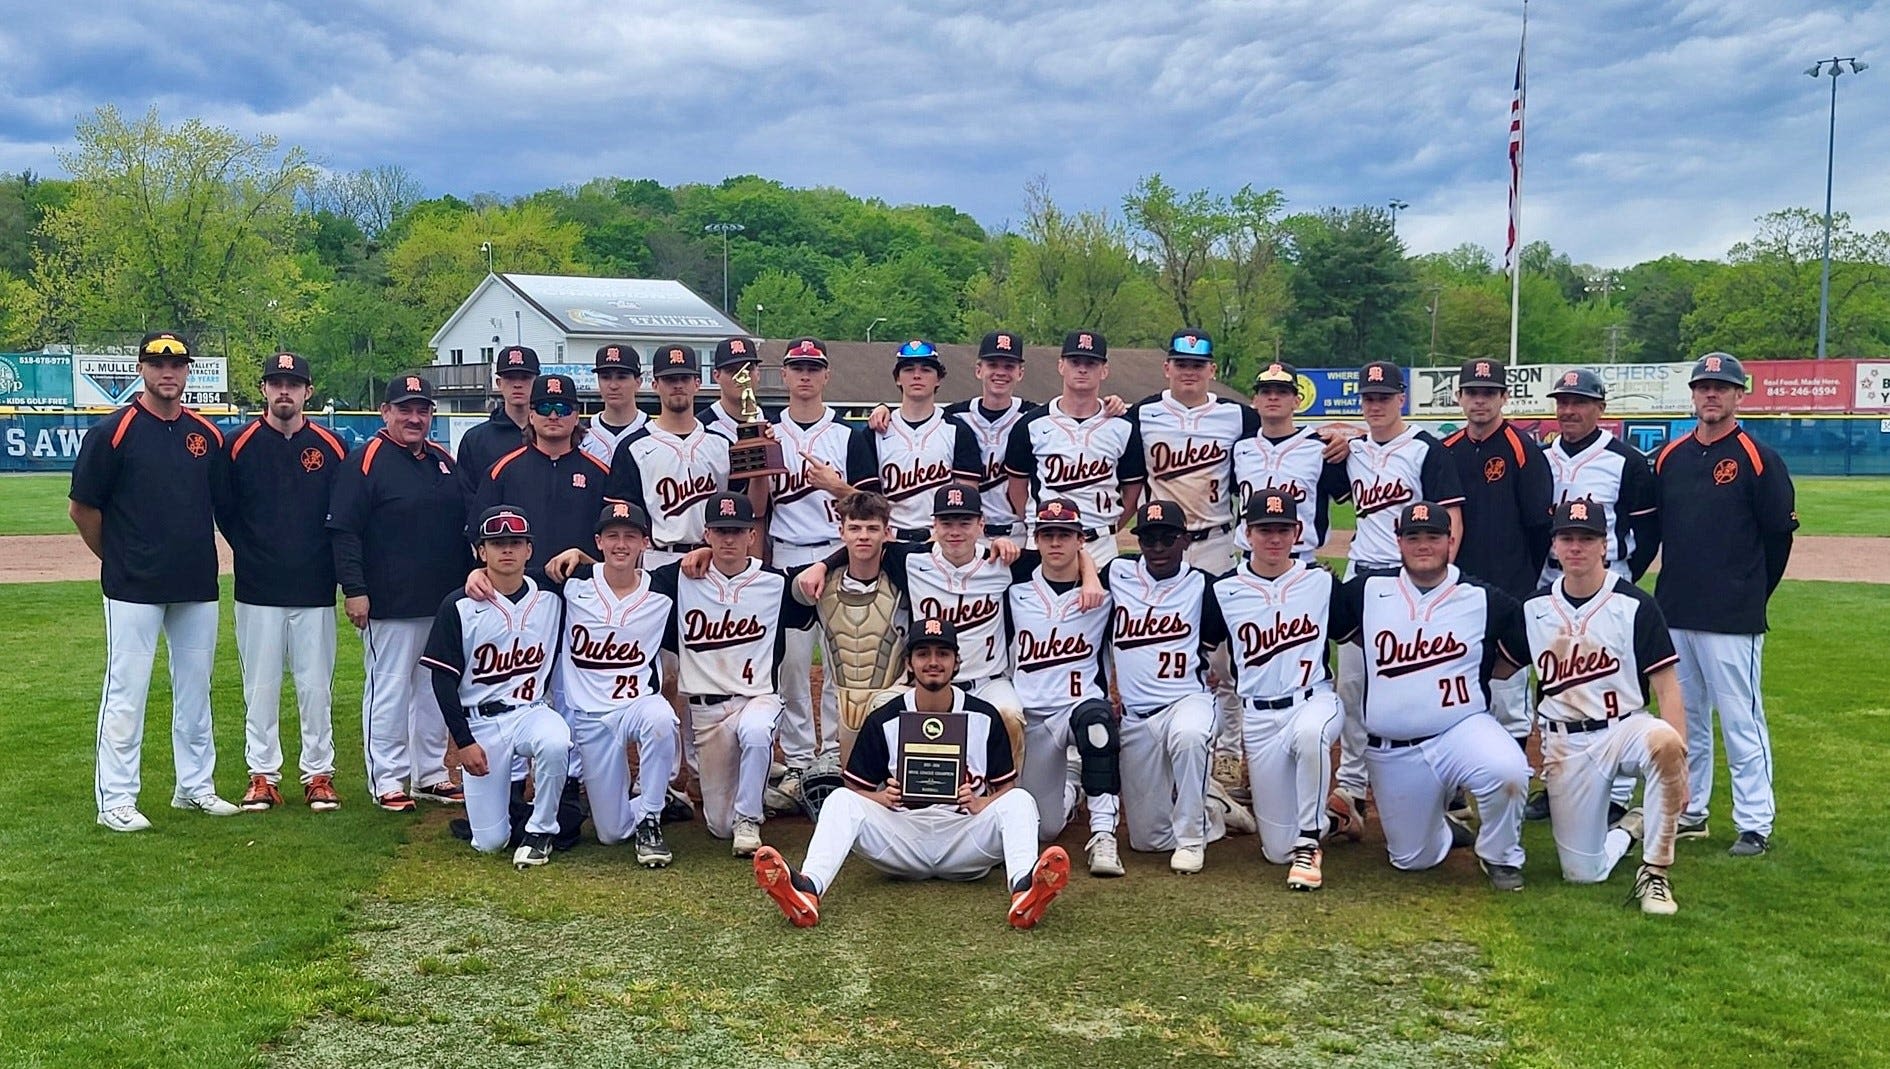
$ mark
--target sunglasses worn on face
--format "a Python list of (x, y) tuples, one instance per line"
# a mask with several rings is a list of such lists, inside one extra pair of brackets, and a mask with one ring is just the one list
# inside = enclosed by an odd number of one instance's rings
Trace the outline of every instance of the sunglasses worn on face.
[(481, 528), (481, 538), (515, 537), (528, 538), (529, 534), (527, 523), (523, 517), (515, 514), (506, 513), (490, 517), (483, 521)]
[(576, 409), (570, 402), (547, 401), (540, 401), (532, 408), (537, 415), (545, 417), (567, 417), (573, 415)]
[(1139, 544), (1156, 548), (1166, 548), (1176, 543), (1180, 537), (1180, 533), (1171, 529), (1137, 531), (1137, 540)]

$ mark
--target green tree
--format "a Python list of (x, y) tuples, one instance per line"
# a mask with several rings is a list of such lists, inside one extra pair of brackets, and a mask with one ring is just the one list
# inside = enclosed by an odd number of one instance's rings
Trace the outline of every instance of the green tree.
[(831, 312), (822, 298), (801, 276), (777, 269), (768, 269), (760, 274), (742, 290), (737, 303), (738, 308), (748, 311), (763, 305), (764, 311), (758, 321), (746, 320), (751, 329), (764, 330), (772, 337), (789, 338), (801, 335), (820, 335), (831, 323)]
[[(1694, 291), (1695, 307), (1681, 321), (1681, 344), (1690, 353), (1719, 349), (1749, 359), (1808, 357), (1815, 354), (1822, 252), (1823, 216), (1806, 209), (1788, 209), (1761, 216), (1756, 237), (1730, 249), (1731, 265), (1700, 283)], [(1828, 335), (1831, 355), (1875, 355), (1890, 344), (1890, 234), (1882, 231), (1866, 234), (1855, 231), (1847, 214), (1833, 214), (1832, 265)]]
[(431, 362), (433, 356), (424, 346), (438, 322), (425, 319), (419, 311), (393, 299), (387, 289), (355, 280), (340, 280), (324, 292), (318, 310), (291, 346), (310, 360), (318, 399), (336, 398), (340, 407), (371, 408), (380, 400), (375, 389), (392, 374)]
[(15, 351), (35, 349), (43, 344), (38, 335), (40, 314), (38, 297), (29, 282), (0, 269), (0, 350)]
[(1682, 322), (1695, 306), (1694, 290), (1706, 279), (1724, 269), (1724, 265), (1709, 261), (1691, 260), (1671, 255), (1630, 267), (1620, 275), (1621, 291), (1620, 302), (1625, 311), (1625, 350), (1639, 360), (1658, 363), (1680, 362), (1688, 358), (1682, 343)]
[(490, 206), (468, 211), (432, 210), (412, 220), (397, 245), (385, 254), (392, 296), (437, 328), (473, 290), (487, 272), (485, 245), (490, 244), (493, 270), (501, 273), (566, 274), (576, 270), (581, 233), (575, 225), (557, 222), (553, 212), (541, 204), (523, 203), (512, 206)]
[(1347, 210), (1331, 209), (1316, 215), (1297, 215), (1284, 222), (1291, 236), (1289, 285), (1293, 304), (1284, 327), (1284, 354), (1298, 364), (1356, 366), (1377, 358), (1408, 362), (1416, 350), (1418, 289), (1415, 269), (1403, 256), (1386, 211), (1372, 206)]
[(1041, 177), (1026, 186), (1026, 214), (1019, 234), (1007, 235), (991, 243), (985, 255), (989, 266), (966, 283), (965, 336), (974, 336), (1002, 326), (1020, 332), (1030, 343), (1058, 342), (1066, 331), (1088, 328), (1102, 332), (1116, 345), (1146, 344), (1165, 329), (1162, 302), (1133, 256), (1124, 227), (1105, 212), (1068, 213), (1056, 205)]
[(885, 321), (874, 329), (875, 338), (922, 337), (937, 341), (955, 341), (961, 328), (958, 303), (960, 290), (922, 250), (912, 250), (880, 263), (870, 263), (862, 255), (840, 266), (829, 279), (829, 316), (826, 336), (830, 338), (863, 338), (869, 325), (882, 316)]

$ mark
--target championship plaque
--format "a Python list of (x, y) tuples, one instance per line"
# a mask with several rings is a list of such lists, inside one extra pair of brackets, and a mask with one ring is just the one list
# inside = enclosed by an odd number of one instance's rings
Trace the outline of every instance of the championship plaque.
[(897, 767), (902, 800), (909, 805), (955, 804), (966, 773), (967, 717), (962, 713), (926, 713), (907, 711), (900, 715)]
[(733, 378), (740, 388), (738, 417), (737, 440), (729, 449), (730, 480), (786, 475), (781, 443), (764, 433), (761, 409), (753, 389), (752, 376), (749, 367), (743, 367)]

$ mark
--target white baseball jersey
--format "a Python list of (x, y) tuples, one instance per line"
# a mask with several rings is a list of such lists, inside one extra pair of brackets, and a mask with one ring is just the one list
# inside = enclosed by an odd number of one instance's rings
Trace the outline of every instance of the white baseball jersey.
[(1328, 503), (1331, 495), (1322, 489), (1328, 468), (1323, 459), (1324, 441), (1314, 436), (1312, 428), (1296, 428), (1292, 434), (1275, 442), (1257, 431), (1234, 444), (1232, 460), (1236, 484), (1236, 515), (1243, 513), (1248, 500), (1264, 489), (1281, 489), (1296, 502), (1303, 527), (1293, 549), (1294, 555), (1308, 559), (1324, 543), (1328, 529)]
[(1521, 663), (1522, 646), (1516, 602), (1501, 591), (1461, 574), (1455, 566), (1448, 566), (1444, 580), (1429, 591), (1420, 591), (1401, 570), (1397, 574), (1359, 577), (1341, 586), (1334, 631), (1337, 640), (1362, 644), (1366, 669), (1363, 720), (1367, 733), (1395, 740), (1410, 740), (1440, 734), (1468, 716), (1488, 712), (1488, 685), (1499, 651), (1513, 663)]
[(1410, 427), (1382, 445), (1368, 435), (1352, 440), (1346, 466), (1348, 493), (1356, 509), (1356, 529), (1348, 556), (1354, 568), (1397, 568), (1401, 560), (1395, 533), (1396, 518), (1403, 506), (1422, 499), (1446, 506), (1462, 505), (1463, 498), (1456, 469), (1440, 442), (1427, 432)]
[(1678, 661), (1667, 625), (1653, 597), (1623, 578), (1610, 573), (1600, 592), (1577, 605), (1564, 592), (1564, 578), (1524, 600), (1521, 610), (1529, 654), (1538, 676), (1540, 715), (1550, 720), (1568, 722), (1614, 718), (1645, 709), (1648, 698), (1647, 676)]
[(1008, 494), (1008, 478), (1004, 463), (1010, 432), (1033, 405), (1013, 396), (1008, 407), (993, 420), (977, 398), (949, 405), (946, 412), (967, 426), (976, 441), (982, 461), (982, 474), (979, 480), (984, 522), (989, 525), (1013, 525), (1023, 520), (1011, 506)]
[(883, 563), (884, 574), (905, 594), (914, 620), (936, 617), (951, 621), (958, 634), (960, 665), (954, 682), (977, 683), (1009, 673), (1011, 665), (1009, 642), (1006, 630), (1006, 594), (1013, 584), (1027, 577), (1040, 558), (1033, 552), (1022, 553), (1013, 565), (1006, 566), (982, 551), (964, 567), (954, 565), (934, 546), (892, 543), (886, 547)]
[(1234, 469), (1232, 461), (1235, 445), (1258, 432), (1259, 418), (1250, 406), (1209, 394), (1204, 404), (1190, 408), (1175, 401), (1170, 390), (1133, 405), (1127, 416), (1137, 427), (1142, 445), (1149, 498), (1173, 500), (1181, 505), (1191, 530), (1199, 530), (1233, 524), (1235, 515)]
[(724, 437), (731, 443), (737, 441), (740, 422), (736, 416), (724, 407), (722, 401), (718, 400), (698, 410), (697, 415), (699, 420), (714, 434)]
[(776, 693), (786, 629), (808, 627), (814, 612), (791, 597), (789, 576), (751, 558), (746, 568), (735, 576), (725, 576), (713, 567), (701, 580), (682, 576), (677, 564), (668, 564), (649, 573), (652, 590), (673, 599), (675, 625), (671, 630), (671, 645), (679, 659), (678, 690), (690, 696), (718, 694), (739, 697), (757, 697)]
[(1212, 644), (1207, 642), (1202, 618), (1204, 602), (1212, 578), (1203, 570), (1184, 564), (1175, 576), (1156, 580), (1139, 557), (1119, 558), (1109, 561), (1100, 577), (1113, 602), (1110, 635), (1114, 677), (1123, 709), (1131, 715), (1146, 715), (1161, 710), (1179, 700), (1206, 693), (1206, 659)]
[(639, 573), (636, 587), (619, 599), (597, 569), (587, 578), (574, 578), (562, 587), (565, 604), (563, 639), (557, 663), (559, 689), (568, 710), (599, 714), (617, 710), (638, 697), (660, 693), (659, 652), (673, 622), (673, 599), (653, 589), (649, 573)]
[(832, 493), (810, 486), (805, 476), (805, 462), (811, 459), (829, 464), (844, 475), (851, 428), (837, 421), (833, 408), (825, 407), (821, 418), (805, 428), (786, 415), (773, 425), (774, 435), (781, 444), (785, 466), (791, 469), (785, 474), (773, 477), (769, 525), (770, 537), (803, 546), (831, 543), (838, 539), (838, 521)]
[(705, 527), (701, 504), (714, 494), (729, 488), (729, 439), (712, 433), (700, 422), (688, 436), (676, 436), (651, 422), (626, 437), (611, 460), (605, 497), (641, 504), (652, 521), (652, 542), (659, 548), (700, 545)]
[(1012, 631), (1013, 685), (1024, 709), (1040, 714), (1070, 707), (1090, 699), (1108, 700), (1109, 693), (1102, 665), (1102, 654), (1110, 632), (1113, 604), (1107, 596), (1097, 608), (1083, 612), (1078, 605), (1080, 583), (1054, 584), (1043, 578), (1040, 567), (1025, 581), (1014, 584), (1006, 594)]
[(648, 414), (639, 410), (629, 425), (619, 428), (614, 428), (604, 422), (600, 415), (593, 416), (579, 446), (586, 453), (608, 466), (614, 458), (618, 446), (648, 423)]
[[(1602, 428), (1598, 428), (1592, 440), (1570, 454), (1567, 441), (1559, 437), (1543, 449), (1553, 480), (1554, 500), (1557, 504), (1584, 497), (1600, 505), (1610, 534), (1608, 544), (1610, 569), (1620, 576), (1630, 577), (1630, 559), (1635, 556), (1637, 544), (1631, 521), (1656, 511), (1654, 482), (1646, 457)], [(1546, 576), (1560, 572), (1551, 546)]]
[(891, 502), (893, 527), (902, 530), (922, 530), (931, 527), (931, 493), (950, 482), (978, 483), (983, 470), (974, 436), (964, 423), (947, 415), (944, 407), (937, 407), (929, 418), (915, 425), (894, 411), (884, 432), (876, 433), (865, 427), (855, 429), (849, 443), (847, 479), (855, 488), (882, 493)]
[(1077, 503), (1085, 530), (1112, 529), (1122, 517), (1122, 485), (1143, 479), (1142, 449), (1134, 424), (1125, 418), (1105, 416), (1100, 409), (1095, 415), (1081, 419), (1064, 414), (1060, 397), (1026, 414), (1011, 431), (1005, 461), (1007, 473), (1029, 479), (1031, 512), (1035, 512), (1035, 503), (1056, 496), (1067, 496)]
[[(965, 779), (975, 795), (1012, 783), (1016, 774), (1009, 735), (996, 708), (984, 700), (966, 694), (962, 688), (952, 687), (952, 714), (965, 717)], [(900, 729), (901, 715), (914, 711), (916, 691), (908, 690), (871, 712), (862, 723), (842, 775), (851, 783), (866, 790), (876, 790), (888, 780), (899, 778)]]
[[(516, 593), (489, 601), (468, 597), (463, 588), (450, 594), (441, 605), (420, 660), (431, 669), (457, 677), (457, 711), (463, 723), (466, 709), (494, 701), (518, 706), (546, 699), (560, 629), (561, 601), (556, 593), (542, 588), (528, 576)], [(443, 710), (450, 725), (454, 718), (451, 711)]]
[(1238, 694), (1245, 700), (1277, 700), (1330, 681), (1327, 644), (1333, 633), (1333, 615), (1339, 582), (1328, 570), (1297, 560), (1281, 576), (1267, 580), (1245, 565), (1213, 582), (1207, 616), (1210, 641), (1230, 641), (1230, 661)]

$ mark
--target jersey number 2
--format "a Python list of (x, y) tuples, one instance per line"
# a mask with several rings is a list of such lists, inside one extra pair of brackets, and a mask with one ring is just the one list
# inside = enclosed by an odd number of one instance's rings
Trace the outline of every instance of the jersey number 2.
[(1466, 676), (1458, 675), (1437, 680), (1443, 698), (1440, 706), (1447, 708), (1457, 705), (1469, 704), (1470, 699)]

